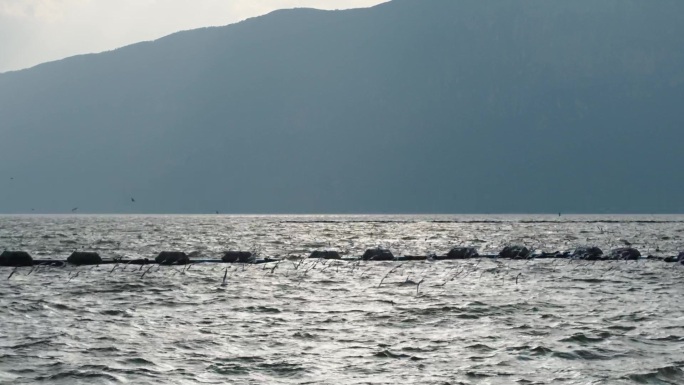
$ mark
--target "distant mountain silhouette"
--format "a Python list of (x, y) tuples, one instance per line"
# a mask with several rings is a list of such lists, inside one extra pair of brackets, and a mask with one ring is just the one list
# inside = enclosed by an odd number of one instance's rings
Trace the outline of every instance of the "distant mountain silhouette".
[(546, 0), (397, 0), (371, 8), (343, 11), (285, 10), (224, 27), (193, 30), (99, 54), (78, 56), (21, 71), (0, 74), (0, 177), (0, 212), (68, 211), (77, 205), (84, 212), (268, 212), (464, 212), (684, 212), (682, 166), (684, 162), (684, 3), (680, 0)]

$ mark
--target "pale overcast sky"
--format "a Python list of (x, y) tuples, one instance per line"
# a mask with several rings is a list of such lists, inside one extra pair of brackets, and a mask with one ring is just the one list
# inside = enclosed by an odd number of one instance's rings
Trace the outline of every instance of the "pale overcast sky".
[(341, 9), (373, 6), (387, 0), (0, 0), (0, 72), (20, 69), (78, 54), (106, 51), (136, 42), (156, 39), (174, 32), (208, 26), (225, 25), (283, 8), (309, 7), (323, 9)]

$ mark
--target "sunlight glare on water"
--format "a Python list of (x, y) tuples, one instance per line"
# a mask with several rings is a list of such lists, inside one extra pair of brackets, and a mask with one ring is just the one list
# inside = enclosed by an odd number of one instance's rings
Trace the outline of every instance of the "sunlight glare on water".
[[(387, 246), (397, 255), (445, 254), (452, 246), (477, 246), (481, 254), (495, 254), (506, 244), (522, 244), (545, 251), (568, 250), (580, 245), (597, 245), (605, 251), (628, 242), (646, 255), (674, 255), (683, 250), (684, 216), (337, 216), (216, 216), (0, 216), (0, 248), (29, 251), (36, 259), (65, 259), (74, 249), (94, 250), (104, 257), (153, 258), (161, 250), (197, 252), (205, 258), (219, 258), (225, 250), (251, 250), (283, 261), (261, 265), (213, 264), (150, 267), (132, 266), (82, 266), (19, 268), (7, 279), (13, 268), (0, 268), (0, 383), (100, 384), (119, 383), (151, 384), (296, 383), (552, 384), (684, 384), (684, 310), (680, 298), (684, 283), (684, 265), (653, 260), (592, 262), (555, 259), (520, 261), (493, 259), (400, 262), (299, 260), (315, 249), (337, 249), (345, 256), (360, 256), (367, 247)], [(227, 286), (220, 286), (227, 268)]]

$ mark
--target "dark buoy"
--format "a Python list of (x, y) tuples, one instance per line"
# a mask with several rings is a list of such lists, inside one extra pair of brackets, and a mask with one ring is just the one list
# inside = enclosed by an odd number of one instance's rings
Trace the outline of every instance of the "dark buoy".
[(524, 246), (507, 246), (499, 253), (499, 257), (503, 258), (512, 259), (527, 259), (531, 254), (530, 250)]
[(33, 260), (31, 256), (27, 252), (23, 251), (4, 251), (0, 256), (0, 266), (18, 267), (27, 266), (33, 266)]
[(251, 252), (245, 251), (227, 251), (222, 258), (222, 262), (235, 263), (254, 263), (256, 258)]
[(98, 253), (94, 252), (84, 252), (74, 251), (67, 259), (67, 263), (78, 265), (98, 265), (102, 263), (102, 259)]
[(464, 259), (475, 258), (480, 257), (476, 249), (472, 247), (453, 247), (446, 256), (445, 259)]
[(336, 251), (326, 250), (315, 250), (317, 251), (314, 251), (310, 254), (309, 258), (331, 259), (341, 259), (340, 253)]
[(190, 260), (186, 253), (182, 252), (174, 251), (163, 251), (155, 258), (155, 262), (161, 265), (184, 265), (190, 263)]
[(378, 248), (373, 249), (367, 249), (361, 258), (364, 260), (377, 260), (381, 261), (394, 260), (394, 256), (390, 250)]
[(609, 258), (613, 260), (638, 260), (641, 255), (638, 250), (634, 248), (627, 247), (625, 248), (618, 248), (611, 250)]

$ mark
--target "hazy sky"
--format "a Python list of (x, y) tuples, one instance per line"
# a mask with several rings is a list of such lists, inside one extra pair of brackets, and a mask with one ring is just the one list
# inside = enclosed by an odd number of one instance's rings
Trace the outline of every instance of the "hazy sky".
[(308, 7), (323, 9), (338, 9), (373, 6), (387, 0), (0, 0), (0, 72), (25, 68), (44, 62), (84, 53), (101, 52), (144, 40), (152, 40), (180, 30), (228, 24), (283, 8)]

